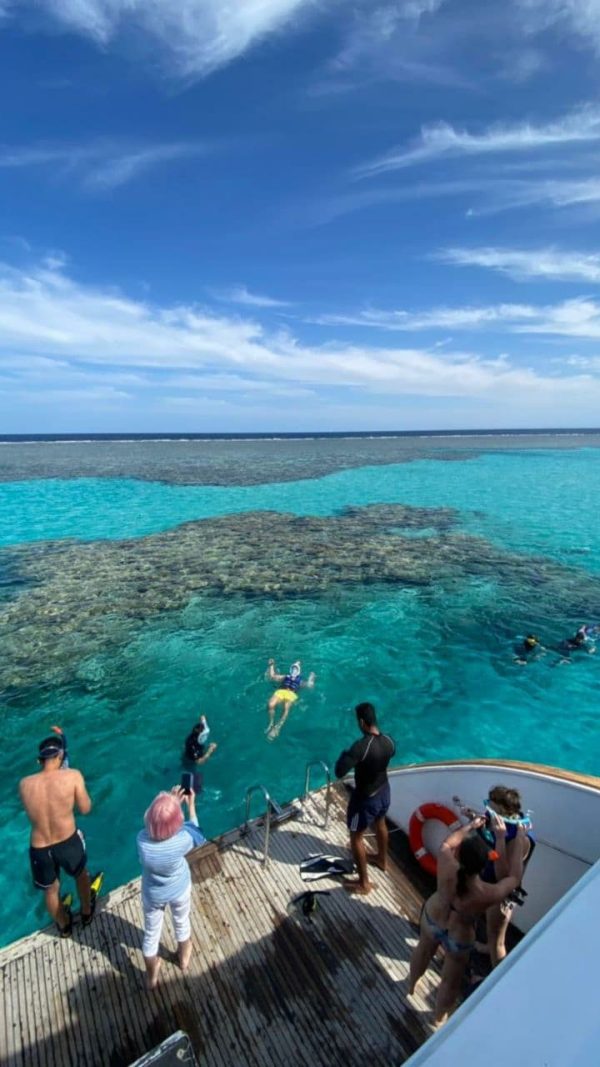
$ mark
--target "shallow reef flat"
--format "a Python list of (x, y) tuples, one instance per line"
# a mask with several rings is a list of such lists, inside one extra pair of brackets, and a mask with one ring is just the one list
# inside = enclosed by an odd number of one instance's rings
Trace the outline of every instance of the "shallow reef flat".
[(6, 549), (1, 558), (14, 583), (11, 597), (0, 605), (0, 688), (9, 696), (39, 684), (64, 684), (76, 679), (83, 660), (125, 644), (143, 622), (186, 607), (191, 601), (243, 597), (277, 599), (326, 596), (342, 588), (362, 588), (374, 584), (428, 588), (440, 583), (482, 579), (501, 584), (510, 601), (528, 599), (532, 614), (547, 612), (549, 603), (560, 615), (586, 614), (600, 598), (600, 580), (548, 560), (509, 553), (457, 529), (457, 515), (450, 509), (411, 508), (399, 505), (378, 505), (364, 508), (349, 508), (334, 517), (303, 517), (275, 512), (252, 512), (197, 521), (143, 539), (86, 543), (59, 541)]
[(114, 441), (13, 443), (0, 449), (0, 482), (40, 479), (119, 478), (183, 485), (247, 486), (319, 478), (338, 471), (372, 465), (385, 465), (425, 459), (464, 460), (474, 458), (481, 450), (482, 442), (462, 441), (459, 448), (450, 439), (380, 438), (310, 438), (306, 439), (151, 441)]

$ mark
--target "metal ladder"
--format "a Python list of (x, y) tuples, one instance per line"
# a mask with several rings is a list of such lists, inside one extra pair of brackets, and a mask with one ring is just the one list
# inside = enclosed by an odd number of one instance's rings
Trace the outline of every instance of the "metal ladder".
[[(258, 791), (263, 795), (265, 802), (264, 822), (265, 830), (262, 865), (266, 866), (269, 860), (269, 849), (271, 826), (272, 822), (280, 823), (292, 817), (298, 813), (298, 809), (292, 804), (282, 808), (272, 797), (264, 785), (257, 783), (246, 790), (245, 820), (243, 830), (244, 835), (248, 833), (250, 828), (250, 812), (252, 797)], [(324, 770), (327, 782), (325, 810), (325, 817), (321, 827), (326, 828), (328, 824), (331, 799), (331, 776), (329, 766), (322, 760), (316, 760), (306, 763), (306, 769), (304, 791), (301, 799), (304, 803), (308, 796), (312, 768), (320, 767)]]
[(332, 780), (329, 766), (322, 760), (315, 760), (307, 762), (306, 766), (304, 790), (301, 801), (305, 802), (308, 797), (310, 790), (310, 780), (312, 768), (321, 767), (325, 773), (327, 785), (326, 787), (325, 816), (322, 825), (323, 829), (327, 828), (331, 802), (331, 794)]

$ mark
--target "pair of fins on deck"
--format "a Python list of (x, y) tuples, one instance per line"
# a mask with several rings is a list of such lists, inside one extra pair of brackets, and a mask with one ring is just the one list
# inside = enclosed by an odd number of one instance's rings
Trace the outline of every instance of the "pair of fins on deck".
[[(91, 922), (94, 916), (97, 898), (99, 895), (102, 887), (104, 876), (104, 872), (99, 872), (92, 877), (90, 885), (90, 914), (87, 916), (81, 916), (81, 923), (83, 927), (88, 926)], [(65, 894), (61, 898), (61, 902), (67, 915), (67, 922), (66, 926), (61, 928), (57, 923), (60, 937), (65, 938), (71, 935), (73, 927), (73, 915), (72, 911), (73, 899), (73, 894), (70, 892)]]
[(300, 863), (300, 877), (306, 882), (352, 874), (356, 868), (353, 860), (324, 853), (310, 855)]

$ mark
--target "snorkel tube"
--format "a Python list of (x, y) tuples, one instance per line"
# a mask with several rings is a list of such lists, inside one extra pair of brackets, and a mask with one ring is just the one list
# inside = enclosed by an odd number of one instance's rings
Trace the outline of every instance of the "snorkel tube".
[(67, 739), (63, 729), (56, 725), (51, 726), (52, 732), (56, 734), (60, 739), (62, 743), (63, 753), (63, 760), (61, 769), (65, 769), (69, 767), (69, 763), (67, 743)]

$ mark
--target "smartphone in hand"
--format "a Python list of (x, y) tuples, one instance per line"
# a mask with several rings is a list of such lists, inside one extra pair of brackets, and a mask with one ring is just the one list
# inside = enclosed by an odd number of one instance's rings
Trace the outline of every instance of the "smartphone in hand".
[(190, 795), (192, 791), (193, 787), (193, 776), (192, 772), (183, 772), (181, 776), (181, 787), (185, 794)]

